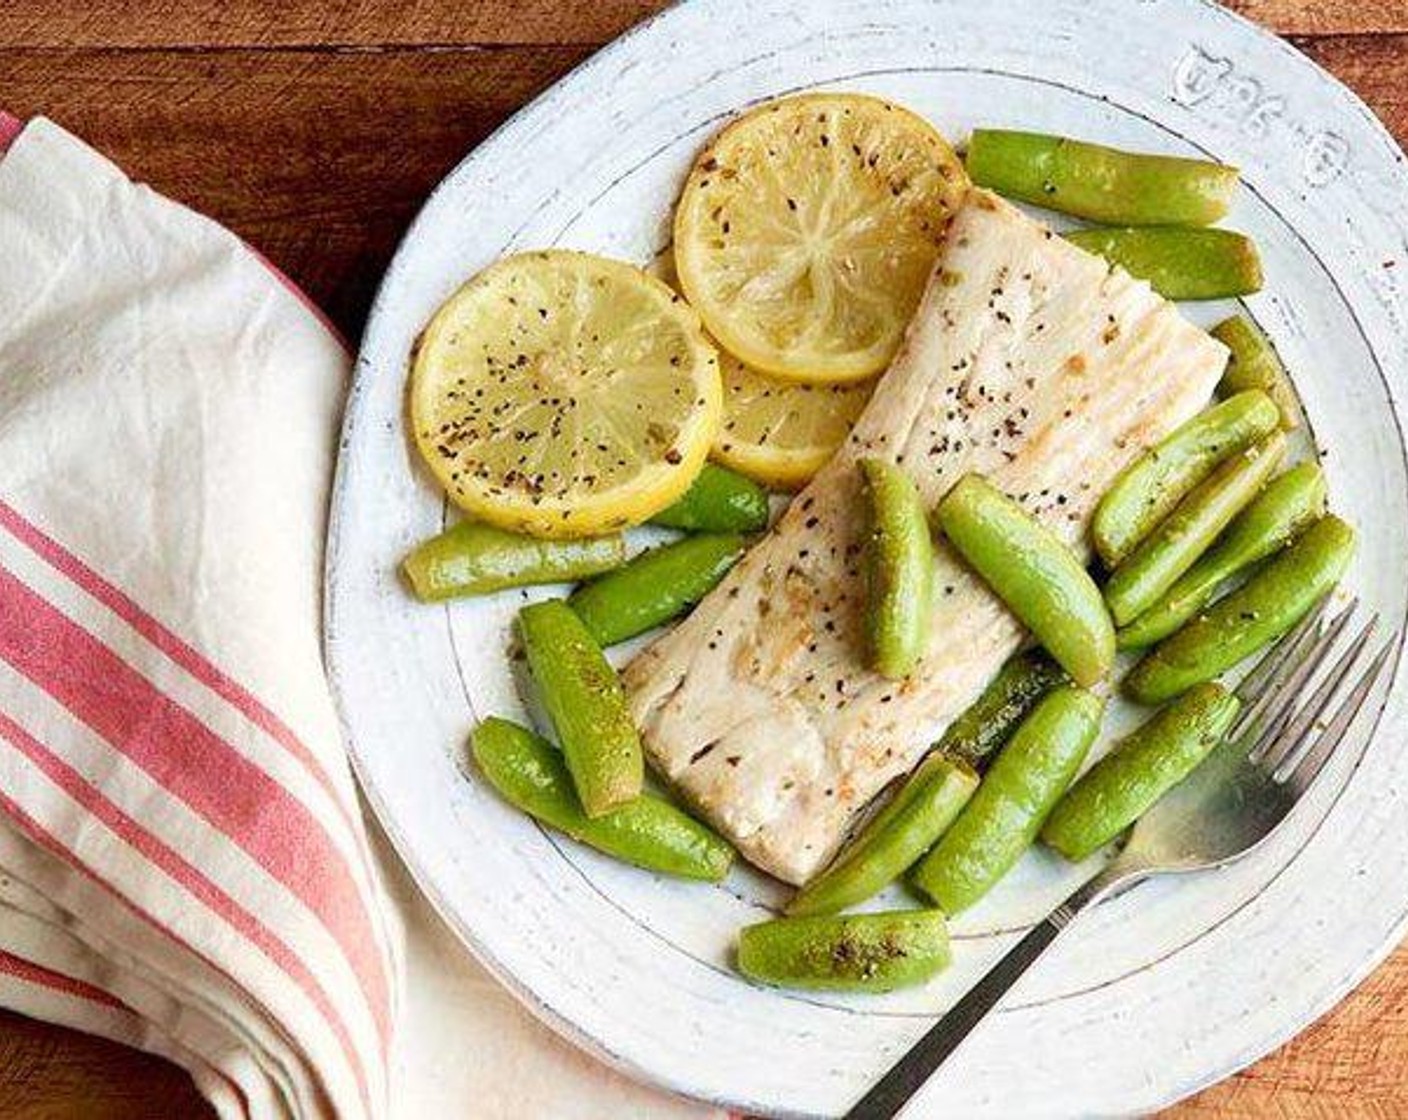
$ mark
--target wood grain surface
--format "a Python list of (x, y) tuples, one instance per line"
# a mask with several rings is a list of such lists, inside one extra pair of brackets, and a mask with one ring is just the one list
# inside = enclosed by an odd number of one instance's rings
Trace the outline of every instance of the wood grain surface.
[[(430, 187), (513, 110), (614, 36), (664, 5), (657, 0), (87, 0), (0, 0), (0, 105), (19, 116), (45, 114), (87, 139), (139, 178), (221, 221), (256, 245), (322, 304), (351, 339), (358, 336), (370, 297), (402, 231)], [(1405, 947), (1338, 1008), (1281, 1051), (1169, 1113), (1177, 1117), (1230, 1120), (1408, 1117), (1408, 951)], [(183, 1073), (162, 1061), (104, 1042), (0, 1013), (0, 1117), (24, 1120), (208, 1116)], [(1357, 91), (1403, 143), (1408, 140), (1408, 0), (1237, 0), (1231, 7), (1279, 32)]]

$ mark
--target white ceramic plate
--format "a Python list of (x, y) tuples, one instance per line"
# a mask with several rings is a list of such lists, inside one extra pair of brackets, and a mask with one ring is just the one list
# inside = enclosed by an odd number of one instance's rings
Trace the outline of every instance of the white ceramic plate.
[[(523, 716), (504, 655), (507, 626), (523, 595), (431, 608), (412, 603), (394, 576), (399, 557), (443, 525), (444, 505), (415, 462), (402, 425), (405, 372), (411, 342), (436, 305), (469, 274), (511, 250), (562, 244), (646, 262), (666, 243), (671, 203), (693, 154), (723, 119), (761, 98), (820, 85), (881, 93), (918, 109), (956, 139), (977, 123), (1065, 132), (1138, 148), (1205, 154), (1243, 167), (1246, 187), (1229, 224), (1254, 234), (1267, 263), (1268, 290), (1248, 302), (1293, 370), (1326, 456), (1334, 504), (1362, 529), (1362, 550), (1349, 584), (1398, 629), (1408, 601), (1408, 477), (1396, 410), (1404, 394), (1408, 191), (1400, 152), (1363, 104), (1287, 45), (1201, 0), (753, 0), (694, 0), (642, 26), (557, 85), (466, 159), (427, 202), (385, 278), (366, 333), (346, 423), (329, 556), (327, 650), (356, 764), (377, 812), (426, 892), (473, 951), (552, 1026), (626, 1071), (678, 1092), (768, 1114), (833, 1114), (845, 1108), (1071, 881), (1039, 852), (961, 923), (955, 967), (926, 989), (867, 999), (754, 989), (728, 969), (736, 928), (764, 916), (777, 888), (743, 870), (721, 888), (668, 882), (598, 857), (510, 811), (462, 764), (465, 735), (478, 716)], [(1354, 742), (1273, 845), (1231, 871), (1146, 886), (1084, 918), (928, 1088), (917, 1114), (1001, 1117), (1138, 1113), (1168, 1103), (1254, 1060), (1326, 1010), (1391, 949), (1408, 915), (1408, 766), (1403, 695), (1377, 697)], [(1193, 312), (1205, 321), (1228, 310), (1208, 305)]]

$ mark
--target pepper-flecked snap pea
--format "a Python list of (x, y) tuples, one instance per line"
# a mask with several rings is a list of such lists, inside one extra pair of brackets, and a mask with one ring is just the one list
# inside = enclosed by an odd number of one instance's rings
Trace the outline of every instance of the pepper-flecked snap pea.
[(576, 590), (567, 601), (597, 643), (605, 647), (636, 636), (672, 619), (700, 601), (718, 583), (746, 549), (746, 541), (738, 534), (698, 534), (642, 553), (618, 569)]
[(692, 485), (680, 499), (650, 519), (650, 523), (658, 526), (690, 531), (751, 533), (767, 528), (769, 516), (769, 506), (766, 492), (755, 482), (735, 472), (711, 463), (706, 463)]
[(1070, 860), (1079, 862), (1120, 835), (1171, 788), (1184, 779), (1222, 741), (1240, 706), (1238, 699), (1216, 683), (1198, 685), (1152, 716), (1082, 776), (1060, 800), (1042, 828), (1041, 839)]
[(574, 581), (619, 567), (626, 559), (625, 541), (619, 534), (578, 540), (543, 540), (478, 523), (462, 522), (418, 546), (403, 560), (402, 569), (415, 595), (423, 601), (432, 602), (517, 587)]
[(1115, 656), (1114, 630), (1098, 588), (1071, 550), (1048, 529), (979, 475), (967, 475), (955, 485), (938, 507), (937, 518), (949, 541), (1078, 685), (1092, 685), (1109, 671)]
[(1339, 518), (1328, 514), (1304, 531), (1297, 541), (1253, 575), (1248, 582), (1195, 618), (1148, 653), (1125, 678), (1124, 690), (1133, 700), (1148, 704), (1161, 704), (1199, 683), (1215, 678), (1287, 632), (1337, 584), (1353, 556), (1355, 531)]
[(584, 813), (561, 755), (538, 735), (505, 719), (491, 718), (477, 726), (471, 736), (472, 751), (481, 771), (506, 801), (545, 824), (585, 844), (638, 867), (691, 879), (719, 881), (728, 873), (734, 850), (719, 836), (670, 803), (647, 793), (601, 817), (591, 818)]
[(1051, 810), (1077, 774), (1099, 730), (1104, 704), (1097, 696), (1069, 685), (1048, 693), (1004, 747), (961, 814), (914, 870), (910, 881), (949, 915), (956, 914), (976, 902), (1007, 873), (1034, 840)]
[(959, 759), (976, 768), (1005, 743), (1016, 728), (1044, 695), (1057, 686), (1068, 682), (1068, 676), (1043, 653), (1033, 650), (1018, 654), (1008, 661), (979, 697), (947, 730), (935, 748), (938, 753), (950, 758)]
[(1120, 649), (1142, 649), (1167, 637), (1204, 608), (1226, 581), (1288, 545), (1309, 525), (1325, 514), (1327, 491), (1324, 475), (1317, 463), (1307, 462), (1297, 465), (1270, 482), (1260, 496), (1235, 519), (1210, 550), (1152, 607), (1116, 633)]
[(1100, 500), (1092, 519), (1092, 537), (1097, 551), (1106, 565), (1114, 568), (1199, 483), (1213, 471), (1219, 462), (1274, 432), (1279, 422), (1279, 411), (1270, 397), (1257, 390), (1237, 395), (1193, 417), (1123, 470)]
[(868, 899), (904, 873), (949, 827), (978, 785), (978, 777), (968, 765), (933, 753), (919, 766), (881, 812), (820, 876), (792, 899), (785, 910), (791, 916), (835, 913)]
[(969, 141), (965, 161), (970, 178), (977, 185), (1020, 200), (1102, 224), (1122, 226), (1207, 226), (1226, 215), (1239, 182), (1237, 169), (1202, 160), (1129, 152), (1055, 135), (1005, 130), (975, 129)]
[(860, 462), (868, 501), (868, 532), (865, 542), (866, 601), (865, 608), (868, 665), (881, 675), (895, 680), (911, 673), (928, 644), (934, 572), (934, 552), (925, 510), (914, 482), (897, 466), (875, 458)]
[(818, 990), (887, 991), (924, 982), (947, 966), (951, 957), (944, 915), (937, 910), (903, 910), (838, 916), (787, 917), (748, 926), (740, 932), (737, 957), (739, 970), (750, 979), (773, 985)]
[(1280, 462), (1285, 450), (1286, 436), (1279, 431), (1221, 463), (1208, 478), (1199, 484), (1110, 575), (1105, 588), (1106, 602), (1117, 625), (1127, 624), (1152, 607), (1197, 561), (1234, 518), (1254, 500)]
[(1255, 324), (1242, 316), (1233, 316), (1214, 326), (1209, 333), (1229, 348), (1230, 354), (1228, 366), (1217, 388), (1218, 396), (1228, 397), (1250, 389), (1257, 389), (1267, 393), (1280, 408), (1282, 429), (1291, 430), (1299, 425), (1300, 409), (1298, 399), (1288, 375), (1271, 343)]
[(563, 751), (577, 793), (588, 817), (597, 818), (636, 798), (642, 790), (644, 764), (640, 739), (628, 709), (625, 694), (617, 675), (580, 620), (564, 601), (555, 599), (529, 605), (519, 612), (518, 623), (529, 668)]
[(1253, 242), (1243, 234), (1220, 228), (1129, 227), (1084, 229), (1064, 234), (1069, 241), (1125, 269), (1131, 276), (1148, 281), (1155, 291), (1169, 300), (1207, 300), (1242, 296), (1258, 292), (1264, 283), (1260, 258)]

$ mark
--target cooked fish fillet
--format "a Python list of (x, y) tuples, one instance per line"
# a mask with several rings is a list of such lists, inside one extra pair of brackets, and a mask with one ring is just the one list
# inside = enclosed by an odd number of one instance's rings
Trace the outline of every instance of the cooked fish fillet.
[(891, 780), (913, 767), (950, 723), (970, 705), (1027, 636), (1019, 623), (943, 544), (939, 546), (930, 650), (910, 677), (894, 683), (864, 669), (862, 579), (858, 564), (864, 516), (857, 459), (877, 455), (904, 466), (931, 509), (965, 472), (982, 472), (1085, 555), (1087, 523), (1099, 496), (1122, 467), (1205, 405), (1226, 361), (1226, 348), (1186, 321), (1148, 286), (1067, 242), (988, 192), (975, 191), (951, 223), (941, 260), (903, 345), (848, 441), (765, 536), (685, 621), (638, 656), (624, 673), (633, 711), (654, 766), (756, 865), (791, 883), (804, 883), (829, 861), (861, 811)]

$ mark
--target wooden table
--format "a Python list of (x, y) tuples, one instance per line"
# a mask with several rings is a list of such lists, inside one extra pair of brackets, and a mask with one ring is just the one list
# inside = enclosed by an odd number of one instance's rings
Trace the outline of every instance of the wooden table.
[[(350, 337), (357, 338), (373, 290), (405, 225), (436, 180), (512, 111), (606, 41), (664, 4), (656, 0), (100, 0), (1, 0), (0, 5), (0, 105), (21, 116), (44, 113), (89, 140), (137, 177), (225, 223), (260, 248), (320, 302)], [(1406, 946), (1338, 1009), (1275, 1055), (1174, 1111), (1181, 1117), (1408, 1117), (1408, 951)], [(0, 1013), (0, 1116), (52, 1120), (207, 1116), (183, 1073), (159, 1060), (75, 1034)], [(1362, 94), (1404, 143), (1408, 142), (1408, 0), (1236, 0), (1234, 7), (1280, 32)]]

